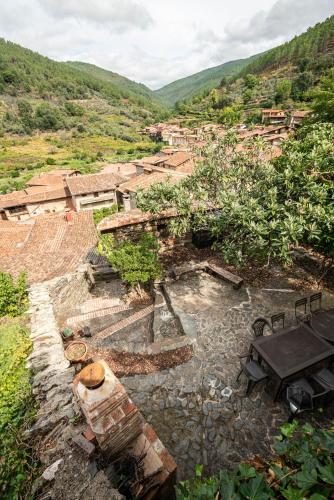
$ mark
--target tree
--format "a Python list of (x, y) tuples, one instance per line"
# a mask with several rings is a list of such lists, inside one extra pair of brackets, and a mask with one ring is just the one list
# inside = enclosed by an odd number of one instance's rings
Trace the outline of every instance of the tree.
[(192, 175), (174, 186), (152, 186), (149, 191), (139, 194), (137, 204), (140, 209), (154, 213), (174, 207), (179, 215), (170, 226), (173, 234), (181, 234), (190, 229), (208, 228), (215, 240), (215, 247), (220, 250), (226, 261), (242, 267), (250, 257), (261, 263), (268, 262), (273, 258), (286, 263), (291, 261), (291, 250), (295, 245), (310, 244), (330, 257), (334, 252), (334, 210), (333, 195), (334, 155), (334, 125), (318, 125), (303, 132), (300, 141), (292, 139), (284, 144), (282, 157), (273, 162), (268, 160), (267, 146), (259, 140), (251, 141), (240, 150), (236, 136), (229, 134), (222, 139), (218, 139), (202, 152), (202, 158)]
[(246, 87), (249, 89), (253, 89), (259, 82), (259, 78), (252, 74), (247, 74), (244, 78), (244, 82)]
[(108, 259), (114, 268), (120, 272), (122, 279), (130, 285), (130, 287), (135, 288), (141, 294), (141, 285), (149, 282), (160, 277), (162, 270), (158, 260), (158, 255), (159, 245), (155, 237), (151, 234), (145, 233), (140, 238), (138, 243), (134, 243), (127, 241), (117, 246), (110, 235), (102, 235), (98, 247), (99, 252)]
[(282, 79), (284, 80), (279, 81), (276, 86), (276, 92), (275, 97), (276, 103), (281, 103), (290, 97), (292, 85), (291, 81), (287, 79)]
[(327, 76), (323, 77), (320, 81), (318, 87), (308, 94), (313, 100), (312, 107), (316, 114), (319, 119), (323, 121), (334, 122), (334, 69), (332, 69)]
[(236, 106), (226, 106), (222, 111), (220, 114), (219, 121), (224, 124), (232, 126), (238, 124), (236, 123), (240, 122), (242, 113), (241, 112)]

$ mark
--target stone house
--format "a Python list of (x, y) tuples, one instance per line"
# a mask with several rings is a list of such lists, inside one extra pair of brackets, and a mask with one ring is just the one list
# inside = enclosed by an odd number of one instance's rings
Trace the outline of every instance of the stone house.
[(85, 210), (99, 209), (109, 207), (118, 202), (116, 191), (120, 184), (124, 183), (127, 179), (115, 173), (103, 173), (101, 174), (86, 175), (77, 177), (69, 178), (66, 180), (72, 201), (73, 206), (77, 212)]
[(269, 124), (275, 124), (284, 123), (287, 117), (285, 111), (280, 109), (262, 109), (262, 123)]
[(35, 192), (29, 189), (21, 191), (17, 191), (9, 194), (0, 196), (0, 217), (2, 220), (17, 221), (27, 220), (33, 217), (41, 215), (59, 213), (73, 208), (69, 191), (66, 187), (59, 187), (56, 189), (48, 189), (41, 191)]
[(309, 115), (310, 115), (311, 111), (309, 110), (303, 110), (299, 111), (297, 110), (292, 113), (290, 123), (290, 127), (294, 129), (299, 128), (305, 118)]

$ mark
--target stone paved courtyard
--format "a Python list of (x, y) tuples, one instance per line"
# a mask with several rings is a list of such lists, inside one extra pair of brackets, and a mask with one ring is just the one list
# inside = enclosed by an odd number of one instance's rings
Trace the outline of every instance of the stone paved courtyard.
[[(273, 403), (272, 399), (259, 384), (249, 399), (244, 397), (245, 381), (242, 377), (239, 384), (235, 382), (239, 367), (239, 354), (248, 350), (252, 335), (249, 327), (257, 316), (269, 317), (276, 312), (285, 311), (288, 325), (293, 323), (295, 300), (304, 295), (289, 289), (289, 283), (283, 283), (281, 289), (258, 289), (247, 287), (235, 291), (231, 286), (203, 272), (185, 274), (179, 280), (165, 284), (165, 291), (173, 308), (191, 327), (192, 334), (197, 340), (194, 346), (194, 357), (187, 363), (162, 372), (123, 378), (122, 382), (128, 390), (130, 395), (166, 445), (178, 464), (178, 479), (193, 475), (195, 464), (203, 463), (207, 472), (212, 473), (223, 467), (229, 468), (255, 454), (269, 455), (273, 436), (277, 433), (277, 429), (288, 417), (282, 403)], [(334, 295), (324, 294), (323, 307), (334, 307)]]

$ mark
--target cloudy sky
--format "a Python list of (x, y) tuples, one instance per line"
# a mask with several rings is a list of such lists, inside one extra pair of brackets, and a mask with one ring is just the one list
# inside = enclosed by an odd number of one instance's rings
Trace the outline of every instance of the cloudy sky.
[(96, 64), (143, 83), (154, 89), (182, 77), (233, 59), (246, 57), (275, 46), (302, 32), (310, 26), (334, 14), (334, 0), (134, 0), (0, 0), (0, 36), (32, 49), (57, 60), (79, 60)]

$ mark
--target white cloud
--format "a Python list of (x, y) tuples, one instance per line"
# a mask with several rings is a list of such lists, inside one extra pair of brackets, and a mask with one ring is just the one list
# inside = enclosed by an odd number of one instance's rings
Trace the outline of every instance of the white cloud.
[(148, 29), (153, 23), (153, 19), (146, 7), (134, 0), (38, 0), (41, 8), (43, 9), (51, 16), (58, 19), (68, 19), (68, 18), (90, 22), (94, 22), (101, 25), (107, 25), (119, 32), (131, 28)]
[(300, 33), (310, 26), (334, 13), (334, 0), (246, 0), (235, 0), (231, 2), (219, 0), (170, 0), (166, 1), (158, 0), (1, 0), (0, 30), (2, 36), (57, 60), (80, 60), (93, 63), (155, 88), (204, 69), (231, 60), (246, 57), (266, 50), (287, 40)]

